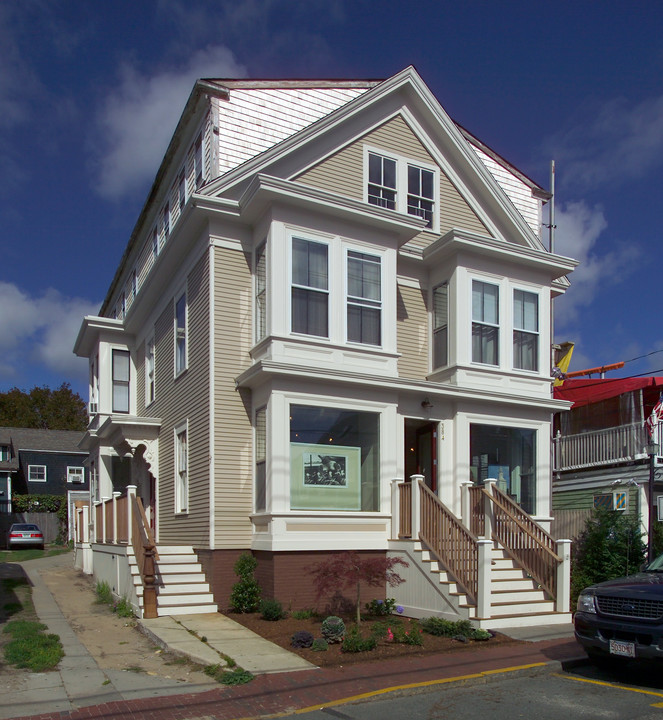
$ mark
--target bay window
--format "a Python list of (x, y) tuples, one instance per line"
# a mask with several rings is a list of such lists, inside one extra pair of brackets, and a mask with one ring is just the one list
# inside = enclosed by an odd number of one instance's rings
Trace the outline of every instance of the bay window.
[(292, 238), (292, 271), (291, 320), (293, 332), (322, 337), (328, 337), (328, 296), (329, 292), (328, 279), (328, 247), (324, 244), (299, 238)]

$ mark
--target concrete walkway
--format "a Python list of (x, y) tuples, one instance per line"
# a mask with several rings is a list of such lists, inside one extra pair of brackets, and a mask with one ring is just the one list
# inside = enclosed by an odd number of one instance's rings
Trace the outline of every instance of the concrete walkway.
[[(8, 689), (1, 679), (0, 719), (73, 710), (89, 706), (139, 698), (159, 697), (185, 693), (195, 693), (219, 687), (212, 677), (207, 684), (184, 683), (163, 678), (116, 670), (102, 670), (76, 636), (40, 575), (40, 571), (72, 565), (70, 553), (57, 556), (20, 563), (32, 585), (32, 598), (38, 617), (48, 628), (48, 632), (58, 634), (65, 654), (56, 671), (44, 673), (27, 673), (19, 679), (15, 686)], [(297, 656), (273, 644), (219, 613), (211, 615), (192, 615), (175, 618), (169, 617), (139, 622), (157, 644), (177, 654), (185, 655), (201, 665), (225, 664), (224, 655), (233, 658), (238, 665), (255, 674), (311, 669), (312, 665)]]

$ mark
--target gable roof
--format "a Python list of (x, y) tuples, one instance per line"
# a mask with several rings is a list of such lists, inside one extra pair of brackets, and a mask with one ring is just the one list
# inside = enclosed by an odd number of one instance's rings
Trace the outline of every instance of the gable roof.
[(0, 444), (13, 446), (15, 452), (26, 450), (57, 452), (82, 452), (78, 446), (85, 433), (78, 431), (53, 430), (7, 427), (0, 427)]

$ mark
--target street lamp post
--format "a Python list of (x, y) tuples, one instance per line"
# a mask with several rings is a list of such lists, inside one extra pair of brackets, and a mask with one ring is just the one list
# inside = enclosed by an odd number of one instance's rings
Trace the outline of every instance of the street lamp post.
[(658, 453), (659, 447), (658, 443), (651, 441), (645, 447), (645, 451), (649, 457), (649, 474), (648, 491), (649, 513), (647, 559), (650, 564), (653, 560), (653, 538), (656, 519), (656, 512), (654, 502), (654, 488), (655, 466), (656, 457)]

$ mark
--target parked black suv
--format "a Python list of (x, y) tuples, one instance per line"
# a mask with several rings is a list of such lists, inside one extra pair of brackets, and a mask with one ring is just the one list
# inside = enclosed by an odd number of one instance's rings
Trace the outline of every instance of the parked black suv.
[(641, 572), (637, 574), (592, 585), (581, 592), (577, 604), (577, 611), (574, 617), (575, 635), (590, 657), (663, 658), (663, 554)]

